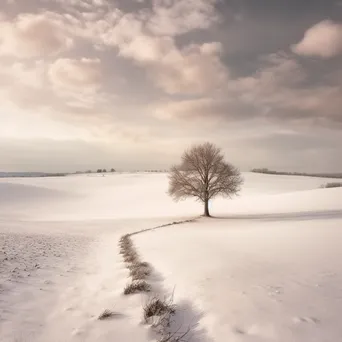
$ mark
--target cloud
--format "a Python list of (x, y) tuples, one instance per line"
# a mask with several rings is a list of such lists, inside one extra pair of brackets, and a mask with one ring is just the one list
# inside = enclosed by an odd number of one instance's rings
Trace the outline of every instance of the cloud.
[(307, 30), (302, 41), (292, 46), (292, 49), (296, 54), (304, 56), (315, 56), (323, 58), (331, 58), (336, 56), (342, 54), (342, 24), (334, 22), (330, 20), (324, 20)]
[(113, 3), (105, 0), (39, 0), (50, 7), (54, 1), (60, 6), (59, 10), (54, 10), (40, 9), (39, 13), (19, 13), (14, 17), (9, 19), (0, 13), (0, 56), (8, 56), (23, 59), (27, 59), (55, 57), (71, 50), (77, 51), (77, 48), (83, 45), (78, 43), (92, 44), (94, 48), (105, 47), (110, 47), (114, 45), (112, 41), (113, 37), (120, 38), (116, 33), (119, 32), (124, 40), (126, 35), (122, 32), (129, 30), (128, 24), (121, 30), (119, 26), (117, 31), (115, 28), (119, 21), (124, 15)]
[(37, 60), (30, 66), (27, 65), (21, 62), (16, 62), (12, 64), (8, 65), (4, 64), (0, 67), (0, 87), (7, 88), (21, 84), (21, 85), (33, 88), (39, 88), (44, 87), (44, 80), (45, 66), (42, 61)]
[(13, 110), (23, 110), (26, 116), (36, 113), (70, 123), (72, 122), (78, 125), (99, 127), (113, 123), (112, 111), (115, 104), (115, 96), (106, 89), (102, 89), (103, 81), (102, 67), (98, 59), (59, 59), (51, 64), (43, 61), (36, 61), (35, 63), (21, 62), (2, 64), (0, 68), (0, 92), (1, 108), (14, 108)]
[[(101, 63), (100, 59), (89, 59), (85, 58), (77, 59), (60, 58), (50, 65), (48, 72), (48, 77), (51, 83), (54, 94), (56, 96), (64, 102), (67, 110), (71, 112), (89, 114), (96, 111), (100, 113), (101, 109), (106, 101), (107, 96), (100, 90), (103, 84), (103, 76)], [(58, 105), (56, 109), (60, 107)]]
[[(152, 110), (152, 115), (157, 118), (163, 120), (168, 120), (176, 118), (181, 119), (188, 119), (195, 116), (198, 117), (202, 114), (206, 113), (207, 117), (211, 115), (211, 111), (215, 108), (215, 100), (211, 98), (202, 98), (198, 99), (191, 100), (173, 101), (166, 101), (163, 103), (157, 104)], [(217, 111), (214, 112), (217, 114)]]
[(216, 0), (203, 1), (183, 0), (176, 1), (154, 0), (151, 9), (146, 8), (133, 12), (124, 14), (120, 12), (115, 12), (115, 18), (112, 18), (110, 26), (106, 18), (88, 23), (88, 37), (96, 40), (99, 47), (102, 43), (105, 48), (117, 47), (119, 56), (131, 60), (137, 65), (144, 68), (148, 77), (156, 87), (168, 94), (201, 94), (219, 88), (228, 78), (228, 70), (220, 60), (220, 56), (223, 48), (219, 42), (211, 42), (200, 44), (191, 44), (180, 48), (176, 45), (174, 36), (203, 28), (208, 28), (217, 18), (217, 12), (215, 8)]
[[(142, 60), (154, 49), (158, 49), (157, 45), (163, 44), (165, 40), (199, 29), (206, 29), (216, 22), (218, 17), (215, 7), (217, 0), (152, 0), (151, 7), (147, 6), (143, 8), (124, 13), (116, 7), (108, 5), (111, 11), (101, 12), (101, 18), (97, 17), (100, 12), (96, 11), (89, 13), (81, 13), (84, 18), (90, 19), (94, 16), (95, 20), (89, 21), (83, 25), (87, 32), (90, 39), (97, 40), (97, 43), (109, 47), (113, 46), (118, 47), (122, 56), (133, 57), (139, 58), (136, 52), (132, 52), (132, 50), (145, 50), (141, 52)], [(153, 52), (152, 52), (152, 59), (154, 56)], [(147, 56), (146, 59), (151, 58)]]
[(317, 86), (309, 83), (309, 73), (296, 61), (285, 55), (273, 55), (269, 56), (265, 66), (258, 71), (252, 76), (240, 78), (229, 84), (230, 92), (242, 103), (254, 106), (256, 115), (266, 117), (275, 120), (284, 120), (290, 122), (324, 123), (325, 124), (342, 123), (342, 119), (339, 108), (342, 104), (342, 99), (340, 95), (342, 92), (342, 84), (340, 80), (328, 79)]
[[(73, 169), (87, 159), (84, 168), (106, 167), (105, 161), (114, 157), (122, 167), (154, 164), (151, 154), (166, 165), (187, 145), (205, 138), (223, 146), (233, 162), (251, 167), (260, 165), (297, 168), (304, 159), (308, 165), (308, 152), (317, 151), (324, 142), (320, 135), (334, 136), (319, 153), (311, 156), (318, 168), (331, 162), (341, 163), (337, 157), (340, 140), (342, 97), (342, 80), (337, 71), (339, 59), (327, 60), (297, 58), (297, 54), (326, 58), (341, 55), (340, 40), (341, 25), (336, 21), (324, 21), (309, 29), (301, 41), (297, 38), (312, 24), (326, 18), (337, 18), (336, 6), (329, 10), (329, 3), (295, 7), (284, 0), (275, 5), (257, 5), (252, 1), (188, 0), (15, 0), (15, 5), (0, 5), (5, 14), (0, 16), (0, 86), (1, 118), (0, 131), (10, 140), (24, 140), (17, 149), (8, 150), (4, 159), (10, 160), (15, 155), (17, 167), (27, 167), (28, 161), (47, 166), (53, 162), (51, 169), (68, 164)], [(271, 53), (286, 49), (298, 41), (292, 48), (296, 54)], [(78, 138), (81, 144), (69, 142), (59, 149), (60, 142)], [(59, 153), (59, 160), (54, 162), (50, 151), (55, 148)], [(292, 149), (292, 162), (281, 158)], [(299, 134), (280, 135), (281, 130), (295, 131)], [(51, 138), (58, 141), (41, 140), (34, 142), (38, 138)], [(332, 150), (329, 161), (323, 158)], [(303, 143), (304, 135), (312, 137)], [(32, 129), (26, 129), (34, 121)]]
[[(198, 69), (203, 68), (204, 72), (209, 72), (219, 69), (223, 71), (223, 67), (219, 61), (215, 44), (207, 45), (202, 49), (215, 47), (212, 51), (196, 51), (193, 46), (186, 49), (179, 49), (176, 45), (173, 36), (186, 33), (191, 31), (210, 27), (217, 20), (217, 13), (215, 9), (216, 0), (180, 0), (176, 1), (154, 0), (150, 8), (146, 8), (125, 14), (112, 3), (104, 0), (53, 0), (61, 5), (67, 13), (59, 13), (46, 10), (38, 14), (23, 13), (11, 20), (1, 20), (0, 55), (13, 56), (19, 58), (44, 58), (58, 55), (76, 46), (80, 39), (88, 43), (92, 43), (94, 48), (100, 50), (118, 47), (119, 56), (130, 59), (142, 66), (153, 63), (155, 72), (161, 72), (157, 66), (159, 60), (163, 59), (163, 71), (167, 75), (162, 79), (151, 77), (157, 86), (169, 93), (175, 93), (175, 89), (178, 85), (187, 92), (192, 92), (191, 88), (198, 92), (199, 85), (194, 86), (191, 74), (200, 76)], [(174, 78), (181, 78), (180, 83), (175, 85)], [(181, 63), (178, 69), (174, 63)], [(49, 4), (49, 0), (42, 0)], [(169, 60), (166, 62), (165, 54)], [(184, 69), (183, 73), (180, 68)]]
[(49, 78), (55, 88), (74, 89), (80, 90), (85, 89), (93, 89), (95, 90), (101, 86), (102, 80), (102, 74), (101, 63), (100, 59), (86, 59), (88, 58), (74, 59), (62, 58), (57, 60), (50, 66), (48, 74)]
[(176, 45), (174, 36), (168, 35), (157, 35), (151, 32), (145, 24), (151, 17), (151, 13), (146, 12), (124, 14), (114, 26), (103, 35), (103, 43), (107, 46), (112, 46), (117, 47), (119, 56), (133, 61), (135, 64), (144, 68), (149, 78), (153, 81), (154, 85), (168, 94), (177, 94), (181, 93), (190, 94), (200, 94), (205, 92), (212, 91), (221, 86), (228, 78), (228, 71), (221, 61), (220, 57), (223, 48), (220, 42), (212, 42), (200, 44), (191, 44), (180, 48)]
[(32, 107), (37, 108), (38, 103), (40, 108), (46, 104), (47, 97), (44, 89), (46, 89), (45, 74), (46, 67), (43, 61), (36, 61), (30, 65), (20, 62), (9, 64), (2, 63), (0, 69), (0, 98), (3, 106), (9, 102), (14, 104), (19, 107), (27, 109)]
[(19, 58), (48, 57), (56, 55), (70, 48), (73, 44), (73, 40), (67, 33), (59, 16), (50, 12), (46, 12), (41, 14), (20, 14), (12, 20), (4, 20), (0, 21), (0, 55), (13, 56)]
[[(214, 42), (201, 44), (192, 44), (180, 49), (176, 45), (173, 37), (165, 36), (154, 36), (143, 33), (143, 28), (139, 25), (140, 21), (124, 18), (115, 30), (122, 30), (122, 37), (117, 31), (116, 40), (111, 40), (119, 48), (119, 56), (133, 60), (136, 64), (144, 67), (149, 77), (158, 88), (169, 94), (199, 94), (214, 90), (226, 82), (228, 78), (228, 71), (221, 61), (220, 57), (222, 49), (222, 45), (218, 42)], [(130, 30), (125, 30), (127, 24)]]
[(65, 4), (65, 5), (79, 7), (85, 9), (90, 9), (92, 8), (92, 4), (89, 2), (85, 0), (56, 0), (58, 3)]
[(182, 34), (199, 29), (206, 29), (218, 21), (218, 14), (215, 8), (216, 0), (153, 0), (152, 10), (152, 14), (148, 20), (147, 27), (152, 33), (160, 35), (166, 35), (173, 36)]
[(285, 122), (289, 124), (304, 124), (325, 125), (337, 127), (342, 124), (340, 109), (342, 105), (342, 81), (331, 78), (324, 84), (314, 86), (308, 83), (308, 77), (304, 68), (294, 60), (284, 54), (280, 53), (267, 56), (263, 59), (263, 65), (253, 75), (228, 80), (222, 90), (210, 96), (188, 100), (175, 101), (170, 100), (159, 103), (152, 109), (152, 115), (157, 118), (163, 120), (199, 118), (206, 122), (213, 121), (217, 123), (230, 122), (234, 120), (252, 120), (257, 119), (275, 122)]
[(268, 106), (274, 103), (281, 103), (283, 98), (285, 98), (284, 105), (287, 101), (286, 97), (289, 92), (297, 92), (300, 88), (301, 84), (305, 82), (306, 78), (306, 75), (302, 67), (294, 60), (281, 53), (277, 54), (272, 54), (265, 57), (261, 60), (262, 65), (255, 73), (245, 77), (241, 77), (232, 81), (228, 85), (229, 93), (234, 95), (238, 99), (246, 103), (253, 105), (264, 106)]
[(228, 79), (228, 71), (221, 61), (220, 56), (221, 45), (217, 43), (199, 45), (195, 44), (191, 45), (179, 50), (175, 47), (151, 68), (151, 78), (157, 86), (168, 94), (188, 94), (197, 95), (212, 92), (218, 89), (226, 83)]
[(69, 120), (78, 120), (78, 118), (83, 118), (85, 124), (96, 121), (100, 124), (109, 120), (113, 97), (108, 90), (104, 88), (104, 76), (100, 59), (89, 59), (85, 58), (75, 59), (62, 58), (57, 60), (49, 66), (47, 74), (51, 87), (52, 98), (50, 100), (53, 104), (51, 108), (51, 114), (60, 116)]
[(157, 63), (169, 52), (174, 49), (174, 44), (173, 40), (168, 37), (154, 37), (146, 35), (137, 35), (129, 41), (125, 43), (121, 43), (119, 46), (119, 56), (129, 58), (141, 64)]
[(227, 94), (227, 98), (221, 97), (205, 97), (188, 100), (174, 100), (162, 101), (150, 106), (150, 112), (153, 117), (159, 120), (164, 121), (175, 122), (180, 121), (184, 125), (188, 124), (192, 125), (193, 120), (198, 120), (199, 124), (196, 126), (196, 130), (204, 129), (206, 131), (210, 127), (215, 130), (230, 125), (234, 122), (242, 122), (249, 119), (251, 123), (256, 117), (261, 118), (262, 116), (255, 107), (242, 101), (233, 98), (231, 94)]
[(60, 4), (64, 7), (68, 9), (72, 8), (79, 8), (83, 10), (92, 10), (98, 8), (106, 7), (110, 6), (110, 2), (107, 0), (43, 0), (41, 1), (49, 2), (53, 2), (53, 1)]

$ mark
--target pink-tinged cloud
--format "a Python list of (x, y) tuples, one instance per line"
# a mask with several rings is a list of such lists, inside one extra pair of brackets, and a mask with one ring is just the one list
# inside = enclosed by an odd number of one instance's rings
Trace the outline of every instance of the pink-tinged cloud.
[(330, 20), (326, 20), (319, 23), (307, 30), (305, 34), (303, 39), (299, 43), (292, 46), (292, 49), (296, 54), (304, 56), (314, 56), (322, 58), (331, 58), (342, 54), (342, 24), (334, 22)]
[(11, 56), (22, 58), (46, 57), (56, 55), (71, 48), (73, 44), (73, 40), (68, 34), (63, 26), (62, 22), (58, 19), (59, 15), (54, 15), (51, 13), (48, 12), (40, 14), (29, 14), (27, 13), (18, 15), (14, 20), (0, 20), (0, 55)]
[(101, 85), (102, 77), (101, 63), (100, 59), (89, 59), (85, 58), (79, 59), (74, 59), (62, 58), (55, 61), (50, 67), (48, 74), (50, 80), (54, 86), (61, 88), (68, 88), (77, 89), (81, 90), (85, 88), (97, 88)]
[(155, 34), (160, 35), (168, 35), (173, 36), (182, 34), (197, 29), (206, 29), (218, 21), (218, 14), (215, 8), (216, 0), (153, 0), (152, 13), (147, 23), (148, 29)]

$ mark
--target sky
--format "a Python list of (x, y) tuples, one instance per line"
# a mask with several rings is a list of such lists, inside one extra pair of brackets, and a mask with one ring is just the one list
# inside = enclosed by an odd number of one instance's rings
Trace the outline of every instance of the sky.
[(244, 171), (259, 167), (288, 171), (323, 172), (342, 172), (342, 1), (328, 0), (31, 0), (0, 0), (0, 171), (30, 171), (63, 172), (111, 167), (123, 170), (167, 168), (178, 161), (184, 149), (194, 144), (209, 141), (221, 147), (227, 160)]

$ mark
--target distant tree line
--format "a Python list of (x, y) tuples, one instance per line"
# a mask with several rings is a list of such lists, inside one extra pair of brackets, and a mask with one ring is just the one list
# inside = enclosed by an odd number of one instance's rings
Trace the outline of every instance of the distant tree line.
[(333, 188), (342, 187), (342, 182), (331, 182), (326, 184), (325, 184), (320, 187), (322, 188)]
[(29, 177), (33, 178), (40, 177), (63, 177), (67, 175), (67, 173), (50, 173), (32, 172), (0, 172), (0, 178), (25, 178)]
[[(98, 168), (97, 173), (107, 173), (107, 171), (106, 169), (99, 169)], [(108, 172), (112, 172), (113, 173), (117, 171), (113, 168), (109, 171)]]
[(269, 170), (268, 168), (255, 168), (251, 170), (251, 172), (256, 173), (268, 174), (275, 175), (280, 175), (299, 176), (316, 177), (327, 178), (342, 178), (342, 173), (310, 173), (290, 172), (286, 172)]
[[(93, 173), (93, 171), (92, 170), (88, 170), (86, 171), (76, 171), (75, 174), (89, 174)], [(97, 169), (97, 171), (94, 171), (94, 173), (104, 173), (108, 171), (105, 169)], [(110, 168), (110, 171), (107, 172), (111, 172), (113, 173), (117, 171), (113, 168), (111, 170)]]
[(167, 170), (146, 170), (143, 172), (152, 173), (165, 173), (169, 171)]
[[(95, 171), (90, 170), (84, 171), (76, 171), (75, 174), (82, 174), (101, 173), (107, 173), (109, 172), (113, 173), (118, 171), (112, 167), (110, 170), (100, 168)], [(126, 171), (128, 172), (137, 173), (141, 172), (150, 173), (166, 173), (170, 170), (164, 169), (150, 169), (146, 170), (140, 170)]]

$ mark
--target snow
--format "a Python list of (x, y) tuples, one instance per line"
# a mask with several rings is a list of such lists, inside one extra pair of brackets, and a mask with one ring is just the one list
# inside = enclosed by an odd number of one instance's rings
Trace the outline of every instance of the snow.
[(169, 289), (176, 287), (175, 297), (176, 301), (189, 300), (204, 314), (199, 325), (209, 333), (202, 341), (292, 341), (338, 341), (342, 333), (339, 314), (342, 308), (342, 189), (315, 189), (321, 180), (299, 178), (253, 175), (248, 175), (244, 195), (232, 202), (218, 200), (213, 204), (215, 219), (202, 219), (197, 222), (153, 231), (138, 235), (134, 238), (141, 254), (161, 272)]
[[(0, 213), (11, 214), (32, 220), (41, 221), (77, 221), (131, 219), (155, 219), (171, 217), (176, 215), (187, 216), (196, 215), (198, 207), (195, 203), (190, 203), (185, 207), (177, 205), (166, 195), (167, 185), (165, 174), (119, 174), (102, 177), (97, 175), (48, 178), (26, 178), (0, 179), (0, 202), (1, 206)], [(32, 199), (27, 197), (31, 191)]]
[[(223, 341), (337, 341), (342, 333), (339, 321), (339, 313), (342, 308), (342, 189), (319, 189), (328, 179), (305, 177), (264, 175), (246, 173), (244, 186), (240, 196), (233, 200), (218, 199), (212, 202), (213, 219), (199, 219), (192, 223), (161, 228), (134, 235), (133, 239), (142, 259), (154, 266), (153, 287), (166, 294), (174, 293), (174, 300), (178, 307), (177, 325), (193, 325), (193, 342)], [(201, 205), (193, 201), (174, 203), (167, 195), (167, 179), (165, 174), (124, 174), (100, 175), (84, 175), (50, 178), (0, 178), (0, 342), (45, 341), (152, 341), (153, 337), (146, 325), (141, 324), (143, 298), (138, 295), (127, 297), (122, 295), (128, 273), (118, 251), (118, 240), (124, 234), (198, 216), (202, 211)], [(96, 319), (106, 308), (118, 313), (116, 318), (106, 321)]]

